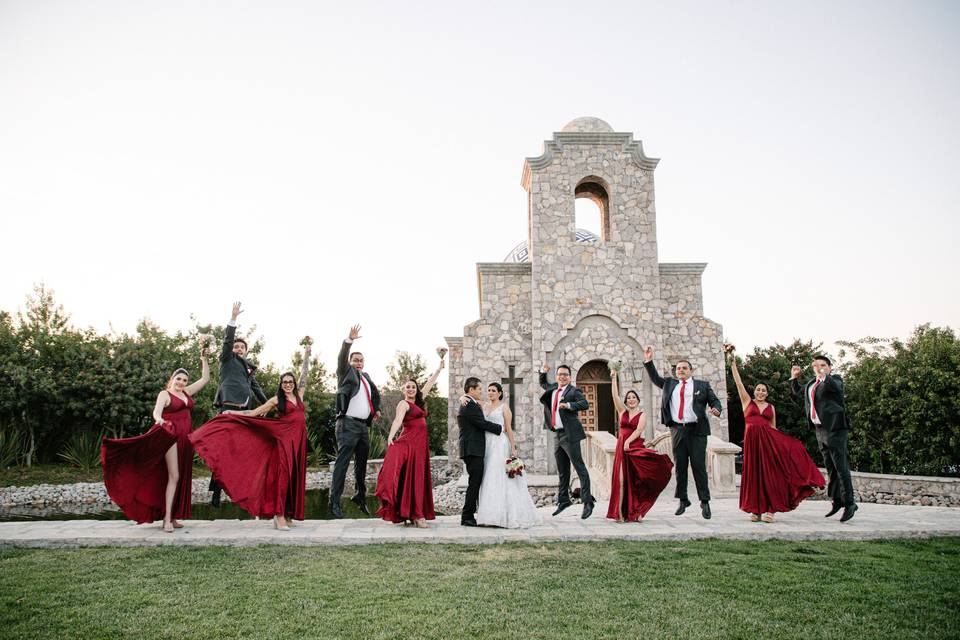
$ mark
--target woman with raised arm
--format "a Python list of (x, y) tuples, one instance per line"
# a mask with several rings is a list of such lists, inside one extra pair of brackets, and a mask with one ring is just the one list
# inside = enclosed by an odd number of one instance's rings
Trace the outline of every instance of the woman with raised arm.
[(378, 516), (385, 520), (396, 523), (411, 521), (419, 528), (429, 528), (426, 521), (435, 519), (430, 460), (429, 440), (426, 419), (426, 405), (424, 399), (430, 392), (444, 367), (444, 361), (441, 357), (439, 366), (421, 390), (414, 379), (409, 379), (401, 386), (404, 397), (396, 406), (396, 413), (387, 438), (387, 449), (377, 481), (375, 493), (381, 505), (377, 512)]
[[(304, 514), (307, 448), (305, 410), (302, 397), (307, 384), (312, 341), (306, 336), (299, 384), (291, 372), (282, 373), (277, 393), (256, 409), (241, 411), (227, 411), (209, 421), (190, 436), (198, 452), (233, 502), (252, 515), (261, 518), (272, 518), (275, 530), (289, 531), (293, 519), (303, 521)], [(276, 418), (264, 417), (275, 410)]]
[(774, 522), (774, 513), (793, 511), (802, 500), (813, 494), (815, 487), (821, 488), (825, 485), (824, 478), (800, 441), (777, 430), (775, 408), (769, 401), (769, 388), (763, 381), (756, 384), (751, 398), (742, 382), (732, 344), (724, 344), (724, 350), (729, 358), (731, 371), (741, 401), (745, 423), (739, 509), (751, 514), (751, 521)]
[(670, 481), (673, 465), (669, 457), (646, 447), (642, 436), (646, 422), (646, 416), (640, 408), (640, 397), (632, 388), (620, 399), (618, 372), (611, 367), (611, 390), (615, 408), (619, 421), (619, 432), (611, 479), (611, 495), (606, 517), (621, 522), (641, 521)]
[(117, 439), (103, 438), (101, 457), (105, 486), (108, 494), (128, 518), (140, 523), (152, 522), (162, 518), (164, 531), (169, 533), (184, 526), (178, 520), (191, 518), (193, 447), (189, 439), (192, 429), (191, 411), (194, 405), (193, 396), (206, 385), (210, 377), (206, 346), (201, 351), (201, 378), (190, 385), (187, 369), (179, 368), (172, 373), (164, 390), (159, 391), (153, 411), (154, 426), (146, 433), (136, 437)]
[(523, 473), (509, 475), (505, 464), (517, 457), (517, 449), (512, 424), (512, 413), (504, 401), (503, 387), (497, 382), (491, 382), (487, 388), (488, 402), (482, 407), (487, 421), (502, 425), (503, 431), (499, 434), (485, 433), (484, 469), (475, 517), (477, 524), (507, 528), (531, 527), (541, 522), (530, 494)]

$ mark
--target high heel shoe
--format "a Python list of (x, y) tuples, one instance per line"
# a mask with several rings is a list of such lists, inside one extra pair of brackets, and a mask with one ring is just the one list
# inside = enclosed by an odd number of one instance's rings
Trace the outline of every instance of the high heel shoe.
[(428, 524), (427, 525), (426, 520), (421, 518), (414, 521), (414, 525), (418, 528), (424, 529), (428, 529), (430, 528)]
[(163, 525), (163, 531), (167, 533), (173, 533), (174, 531), (174, 527), (171, 522), (167, 522), (165, 521)]
[(184, 525), (178, 521), (177, 520), (173, 520), (172, 524), (174, 529), (179, 529), (184, 528)]
[(274, 528), (277, 530), (286, 531), (290, 531), (290, 527), (285, 524), (281, 526), (279, 523), (279, 519), (278, 516), (274, 516), (273, 519)]

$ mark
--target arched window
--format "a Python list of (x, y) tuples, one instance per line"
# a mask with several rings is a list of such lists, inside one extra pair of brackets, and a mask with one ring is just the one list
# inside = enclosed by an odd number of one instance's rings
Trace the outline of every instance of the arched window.
[(610, 228), (609, 213), (609, 191), (605, 182), (601, 178), (594, 176), (589, 176), (582, 179), (577, 185), (574, 192), (575, 200), (575, 225), (577, 229), (583, 229), (594, 233), (603, 241), (608, 240)]

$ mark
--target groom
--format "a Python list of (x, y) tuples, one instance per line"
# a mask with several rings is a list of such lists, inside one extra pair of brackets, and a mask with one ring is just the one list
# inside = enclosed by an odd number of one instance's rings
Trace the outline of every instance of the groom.
[(661, 378), (653, 362), (654, 352), (652, 346), (645, 346), (644, 351), (644, 365), (654, 385), (662, 389), (661, 421), (670, 428), (675, 464), (676, 486), (676, 496), (679, 500), (679, 506), (674, 515), (682, 515), (691, 504), (688, 498), (688, 464), (692, 469), (699, 499), (703, 518), (711, 519), (710, 496), (706, 466), (706, 451), (710, 425), (707, 412), (716, 417), (721, 415), (722, 405), (707, 381), (692, 379), (692, 365), (685, 359), (678, 360), (675, 369), (676, 377)]
[(544, 405), (545, 429), (556, 433), (554, 452), (559, 475), (558, 506), (552, 515), (556, 516), (572, 504), (569, 492), (571, 462), (578, 475), (581, 487), (581, 501), (584, 505), (581, 518), (589, 518), (594, 508), (595, 500), (591, 493), (590, 477), (582, 457), (580, 442), (586, 438), (584, 430), (577, 413), (589, 409), (589, 404), (582, 392), (571, 383), (571, 368), (563, 363), (556, 368), (556, 383), (549, 383), (547, 376), (550, 366), (545, 363), (539, 377), (540, 386), (545, 390), (539, 401)]
[(502, 432), (502, 427), (485, 419), (481, 405), (481, 380), (475, 377), (468, 377), (463, 385), (467, 397), (465, 402), (460, 407), (457, 418), (459, 429), (459, 452), (468, 473), (468, 484), (465, 501), (461, 516), (461, 526), (478, 526), (474, 516), (476, 511), (484, 469), (485, 449), (485, 431), (498, 435)]

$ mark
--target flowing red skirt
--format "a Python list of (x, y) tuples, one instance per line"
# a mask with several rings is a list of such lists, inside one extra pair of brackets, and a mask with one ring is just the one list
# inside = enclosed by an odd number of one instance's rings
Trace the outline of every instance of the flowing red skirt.
[(606, 518), (620, 519), (621, 484), (620, 479), (622, 470), (623, 482), (623, 518), (628, 521), (639, 521), (651, 508), (660, 494), (670, 481), (673, 465), (669, 457), (646, 447), (642, 438), (636, 439), (627, 452), (622, 449), (625, 441), (635, 430), (621, 424), (617, 445), (612, 474), (610, 499)]
[(739, 507), (743, 511), (754, 514), (785, 512), (793, 511), (800, 502), (814, 493), (814, 487), (821, 488), (825, 485), (824, 478), (800, 441), (765, 424), (758, 423), (747, 426), (744, 441)]
[[(187, 437), (190, 427), (186, 426), (186, 433), (181, 437), (182, 428), (178, 429), (175, 423), (156, 424), (146, 433), (140, 436), (118, 439), (103, 438), (101, 458), (105, 486), (109, 496), (121, 509), (127, 517), (139, 523), (147, 523), (163, 519), (166, 488), (168, 477), (165, 455), (171, 446), (178, 445), (180, 479), (174, 499), (171, 518), (188, 519), (190, 515), (192, 472), (192, 448)], [(189, 450), (189, 456), (180, 453), (185, 448)]]
[(222, 485), (232, 501), (253, 516), (266, 517), (281, 515), (299, 520), (304, 519), (307, 450), (305, 421), (302, 411), (294, 411), (277, 419), (249, 417), (230, 414), (217, 416), (191, 434), (190, 439), (218, 482)]
[(423, 518), (429, 520), (435, 519), (428, 436), (425, 422), (421, 425), (405, 426), (401, 434), (394, 443), (388, 446), (383, 465), (378, 476), (375, 494), (380, 500), (381, 505), (376, 514), (383, 519), (395, 523)]

